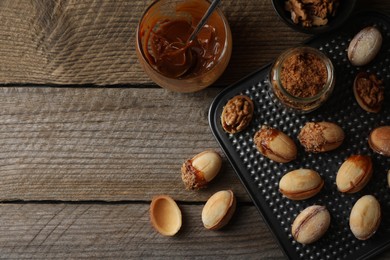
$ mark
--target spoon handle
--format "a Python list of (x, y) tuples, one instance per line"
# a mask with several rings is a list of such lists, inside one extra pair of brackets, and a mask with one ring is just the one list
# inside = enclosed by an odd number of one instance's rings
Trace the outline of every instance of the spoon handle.
[(205, 24), (210, 16), (221, 0), (213, 0), (206, 12), (198, 24), (195, 29), (190, 36), (187, 42), (189, 42), (193, 41), (199, 32)]

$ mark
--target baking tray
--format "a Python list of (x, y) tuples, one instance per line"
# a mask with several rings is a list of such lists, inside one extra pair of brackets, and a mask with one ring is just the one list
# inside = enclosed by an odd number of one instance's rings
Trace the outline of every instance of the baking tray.
[[(288, 111), (272, 98), (268, 82), (269, 64), (224, 90), (214, 99), (209, 111), (209, 123), (213, 133), (256, 206), (271, 229), (287, 257), (293, 259), (367, 259), (381, 252), (390, 246), (390, 189), (387, 184), (387, 172), (390, 168), (390, 159), (372, 152), (367, 143), (367, 137), (373, 128), (390, 124), (390, 17), (376, 12), (364, 12), (350, 19), (345, 26), (329, 34), (312, 38), (304, 44), (317, 48), (328, 56), (335, 66), (336, 78), (335, 88), (329, 100), (319, 109), (307, 114), (301, 114)], [(344, 143), (334, 151), (318, 154), (306, 153), (296, 138), (302, 126), (309, 121), (330, 121), (336, 123), (342, 127), (346, 135)], [(262, 156), (257, 150), (253, 141), (253, 135), (264, 124), (277, 128), (293, 138), (298, 148), (298, 156), (296, 160), (285, 164), (276, 163)], [(326, 234), (318, 241), (309, 245), (302, 245), (293, 239), (290, 232), (292, 222), (300, 211), (313, 204), (325, 205), (331, 214), (331, 224)], [(345, 159), (354, 154), (366, 154), (372, 157), (374, 165), (374, 174), (367, 186), (360, 192), (353, 194), (343, 194), (337, 191), (335, 180), (338, 169)], [(365, 241), (356, 240), (349, 228), (349, 215), (352, 207), (359, 197), (370, 193), (379, 200), (382, 210), (382, 220), (376, 235)], [(278, 183), (283, 174), (298, 168), (310, 168), (317, 171), (323, 177), (325, 184), (321, 192), (312, 198), (301, 201), (292, 201), (282, 196), (278, 190)], [(350, 41), (357, 32), (369, 25), (377, 26), (381, 31), (384, 39), (380, 53), (372, 63), (360, 68), (352, 66), (347, 59), (346, 50)], [(361, 109), (354, 97), (352, 89), (353, 80), (359, 71), (375, 72), (385, 83), (385, 103), (380, 113), (376, 114), (368, 113)], [(243, 131), (236, 134), (228, 134), (222, 129), (220, 118), (224, 106), (228, 100), (239, 94), (247, 95), (254, 101), (255, 109), (252, 123)]]

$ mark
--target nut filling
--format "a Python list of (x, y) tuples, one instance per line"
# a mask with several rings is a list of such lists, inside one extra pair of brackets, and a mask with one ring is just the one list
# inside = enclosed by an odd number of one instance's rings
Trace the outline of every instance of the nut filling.
[(305, 98), (309, 97), (313, 97), (317, 95), (321, 92), (325, 85), (328, 77), (327, 74), (327, 69), (325, 63), (316, 55), (312, 53), (306, 52), (297, 53), (287, 58), (283, 64), (281, 74), (281, 81), (283, 86), (289, 94), (295, 97)]
[(209, 182), (218, 174), (221, 168), (222, 163), (222, 159), (220, 155), (216, 152), (211, 150), (207, 150), (198, 154), (192, 158), (185, 161), (181, 168), (181, 173), (182, 181), (184, 182), (186, 189), (191, 190), (197, 190), (206, 187)]
[(184, 163), (184, 164), (182, 168), (182, 179), (185, 184), (187, 189), (199, 189), (207, 185), (207, 182), (203, 176), (203, 174), (192, 165), (192, 162), (193, 161), (189, 160)]
[(276, 102), (281, 104), (290, 110), (301, 113), (308, 113), (318, 108), (326, 102), (333, 91), (335, 84), (335, 78), (334, 67), (331, 60), (321, 51), (313, 47), (305, 46), (290, 48), (283, 52), (274, 62), (269, 72), (269, 82), (271, 86), (272, 93), (271, 97), (274, 98)]
[(354, 83), (354, 94), (357, 101), (360, 106), (365, 110), (369, 112), (378, 113), (381, 109), (384, 99), (384, 92), (383, 81), (378, 79), (375, 74), (371, 73), (361, 72), (356, 76)]
[(321, 26), (328, 24), (328, 17), (336, 15), (335, 14), (339, 4), (339, 0), (289, 0), (285, 2), (285, 9), (291, 13), (291, 18), (294, 23), (297, 24), (301, 23), (304, 27)]
[(227, 132), (233, 134), (241, 131), (245, 129), (250, 123), (252, 119), (254, 111), (254, 106), (253, 102), (249, 97), (242, 95), (231, 98), (225, 106), (222, 113), (221, 117), (221, 121), (223, 129)]

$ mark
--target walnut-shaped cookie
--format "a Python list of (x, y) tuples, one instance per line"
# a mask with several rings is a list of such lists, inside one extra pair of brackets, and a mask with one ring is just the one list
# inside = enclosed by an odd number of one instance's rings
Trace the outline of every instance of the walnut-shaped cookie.
[(345, 138), (345, 134), (342, 128), (336, 124), (331, 122), (307, 122), (301, 130), (298, 136), (298, 139), (307, 152), (318, 153), (323, 152), (327, 152), (335, 149), (339, 147), (343, 142)]
[(356, 99), (361, 108), (362, 108), (368, 112), (374, 113), (378, 113), (381, 109), (382, 105), (384, 101), (384, 92), (383, 81), (378, 79), (374, 73), (359, 72), (356, 77), (354, 81), (353, 91)]
[(224, 105), (223, 111), (221, 117), (221, 123), (224, 130), (229, 133), (234, 134), (239, 132), (245, 129), (249, 125), (252, 120), (254, 111), (254, 105), (252, 100), (248, 96), (242, 95), (238, 95), (229, 100), (225, 106)]

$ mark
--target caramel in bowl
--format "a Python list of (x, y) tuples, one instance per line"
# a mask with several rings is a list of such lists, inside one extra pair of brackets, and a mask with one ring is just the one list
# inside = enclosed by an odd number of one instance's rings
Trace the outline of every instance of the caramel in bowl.
[(136, 40), (136, 53), (141, 65), (152, 81), (162, 87), (171, 91), (187, 93), (199, 91), (211, 85), (222, 75), (230, 60), (232, 49), (232, 37), (230, 27), (226, 18), (220, 9), (216, 8), (194, 40), (188, 43), (188, 39), (210, 5), (209, 0), (155, 0), (147, 9), (141, 18), (137, 27)]

